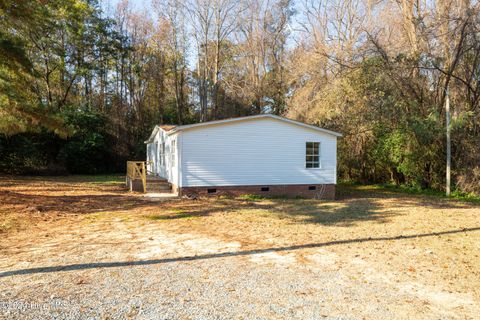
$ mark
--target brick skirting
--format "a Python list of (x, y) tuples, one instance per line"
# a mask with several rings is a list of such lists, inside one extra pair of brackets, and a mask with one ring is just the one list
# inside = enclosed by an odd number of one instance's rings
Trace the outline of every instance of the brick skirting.
[(306, 198), (329, 199), (335, 199), (335, 184), (303, 184), (301, 185), (264, 185), (242, 186), (233, 186), (189, 187), (178, 188), (178, 194), (190, 196), (192, 195), (199, 196), (217, 196), (221, 195), (236, 196), (248, 194), (267, 196), (288, 196), (293, 197), (297, 196)]

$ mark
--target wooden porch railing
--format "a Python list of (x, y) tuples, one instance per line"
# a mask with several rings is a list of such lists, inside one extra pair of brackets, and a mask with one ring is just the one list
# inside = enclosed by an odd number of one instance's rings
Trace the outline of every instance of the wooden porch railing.
[(146, 192), (146, 176), (147, 172), (146, 167), (146, 163), (143, 161), (127, 161), (127, 183), (131, 191), (135, 180), (142, 180), (143, 192)]

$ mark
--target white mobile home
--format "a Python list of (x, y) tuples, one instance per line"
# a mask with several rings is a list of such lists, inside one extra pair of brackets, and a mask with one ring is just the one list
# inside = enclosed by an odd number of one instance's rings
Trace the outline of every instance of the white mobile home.
[(278, 116), (268, 114), (178, 126), (156, 126), (146, 143), (148, 171), (153, 175), (165, 178), (172, 184), (173, 190), (181, 195), (196, 194), (200, 195), (231, 194), (296, 195), (306, 197), (333, 198), (335, 193), (337, 158), (336, 150), (338, 133)]

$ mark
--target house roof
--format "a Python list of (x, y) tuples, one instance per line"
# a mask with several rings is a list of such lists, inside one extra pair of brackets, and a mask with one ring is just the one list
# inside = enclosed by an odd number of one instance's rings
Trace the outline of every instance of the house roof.
[(158, 131), (160, 129), (164, 130), (167, 134), (172, 134), (178, 132), (183, 131), (194, 128), (203, 127), (214, 125), (226, 124), (231, 123), (249, 120), (266, 118), (270, 118), (275, 119), (286, 122), (292, 124), (304, 127), (328, 134), (338, 137), (340, 137), (343, 135), (340, 133), (321, 128), (316, 126), (293, 120), (283, 117), (271, 114), (261, 114), (257, 115), (242, 117), (232, 118), (228, 119), (211, 121), (193, 124), (177, 126), (173, 125), (166, 125), (156, 126), (153, 131), (149, 139), (145, 143), (151, 142)]
[(177, 127), (176, 125), (160, 125), (159, 127), (165, 131), (167, 131), (167, 132)]

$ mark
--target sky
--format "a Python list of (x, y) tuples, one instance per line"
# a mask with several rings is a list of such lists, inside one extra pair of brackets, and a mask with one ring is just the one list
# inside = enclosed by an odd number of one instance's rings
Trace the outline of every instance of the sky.
[[(140, 11), (145, 10), (143, 9), (149, 10), (151, 7), (151, 0), (129, 0), (130, 3), (133, 8), (134, 9)], [(116, 6), (122, 0), (100, 0), (103, 10), (107, 13), (111, 13)]]

